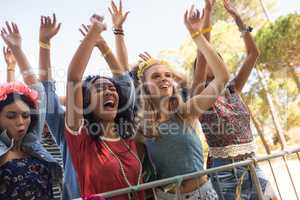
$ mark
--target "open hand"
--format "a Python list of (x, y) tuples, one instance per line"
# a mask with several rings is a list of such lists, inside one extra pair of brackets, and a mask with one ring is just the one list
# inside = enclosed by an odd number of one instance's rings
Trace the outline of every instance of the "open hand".
[(5, 61), (7, 65), (7, 66), (12, 67), (10, 66), (15, 66), (16, 64), (16, 60), (12, 52), (9, 48), (5, 47), (3, 47), (3, 53)]
[(6, 28), (3, 27), (1, 30), (1, 36), (4, 41), (9, 48), (12, 49), (17, 48), (21, 48), (21, 43), (22, 41), (21, 36), (19, 32), (19, 30), (16, 24), (12, 22), (11, 21), (11, 26), (6, 20)]
[(146, 62), (152, 59), (152, 57), (149, 53), (145, 51), (144, 53), (140, 53), (139, 56), (142, 60), (142, 61)]
[(45, 43), (49, 43), (50, 39), (55, 36), (58, 32), (61, 26), (61, 23), (57, 24), (56, 20), (56, 16), (54, 13), (52, 18), (49, 16), (41, 16), (40, 25), (40, 33), (39, 38), (40, 36), (40, 41)]
[(203, 15), (205, 11), (204, 11), (201, 16), (201, 12), (197, 9), (196, 10), (193, 4), (188, 12), (187, 9), (184, 15), (184, 22), (186, 27), (191, 34), (199, 30), (201, 27), (203, 19)]
[[(88, 25), (82, 24), (80, 28), (79, 29), (80, 32), (83, 36), (84, 37), (87, 35), (91, 27), (91, 25)], [(104, 41), (102, 37), (99, 35), (98, 40), (96, 42), (95, 46), (99, 46), (101, 42), (102, 42)]]
[(123, 13), (122, 4), (122, 0), (119, 1), (119, 8), (118, 8), (113, 0), (111, 2), (111, 8), (108, 8), (109, 11), (112, 17), (112, 20), (114, 28), (122, 28), (122, 26), (127, 17), (129, 13), (129, 11), (125, 12), (125, 14)]
[(99, 15), (95, 14), (93, 15), (92, 15), (91, 19), (90, 17), (91, 26), (90, 30), (94, 32), (95, 31), (96, 33), (100, 33), (99, 34), (107, 29), (106, 24), (104, 22), (104, 17), (103, 17)]

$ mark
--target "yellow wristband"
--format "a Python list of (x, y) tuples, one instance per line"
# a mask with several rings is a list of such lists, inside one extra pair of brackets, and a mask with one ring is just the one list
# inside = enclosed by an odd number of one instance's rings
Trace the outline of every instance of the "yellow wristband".
[(15, 65), (8, 65), (7, 70), (8, 71), (15, 71)]
[(210, 27), (202, 29), (202, 30), (197, 31), (193, 33), (192, 33), (191, 37), (194, 39), (200, 35), (203, 34), (210, 32), (212, 29), (211, 25)]
[(192, 33), (191, 37), (193, 38), (191, 39), (194, 39), (200, 35), (201, 35), (201, 32), (199, 31), (195, 31), (197, 32)]
[(51, 47), (50, 44), (45, 43), (40, 41), (40, 43), (39, 43), (41, 48), (48, 49), (52, 48)]
[(202, 35), (203, 34), (211, 32), (212, 28), (211, 26), (206, 28), (205, 28), (201, 30)]
[(108, 56), (111, 52), (112, 51), (108, 48), (102, 55), (104, 58)]

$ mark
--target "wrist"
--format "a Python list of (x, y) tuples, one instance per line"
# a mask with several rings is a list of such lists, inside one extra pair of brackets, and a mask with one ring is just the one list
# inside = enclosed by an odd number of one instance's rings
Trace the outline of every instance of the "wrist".
[(41, 39), (39, 43), (40, 48), (45, 49), (46, 49), (50, 50), (51, 48), (50, 42), (43, 42)]
[(7, 71), (15, 71), (15, 66), (17, 65), (13, 64), (8, 64), (7, 67)]
[(39, 41), (46, 44), (50, 45), (50, 39), (44, 38), (40, 38), (40, 40)]
[(124, 30), (121, 28), (119, 28), (113, 27), (113, 31), (114, 35), (119, 36), (117, 35), (121, 36), (119, 35), (124, 36)]
[(204, 28), (197, 31), (191, 32), (191, 36), (193, 40), (194, 39), (201, 35), (203, 35), (203, 34), (211, 32), (212, 28), (211, 26)]
[(99, 33), (97, 34), (94, 32), (89, 32), (85, 37), (83, 41), (84, 41), (88, 43), (92, 43), (93, 46), (97, 46), (101, 44), (102, 42), (102, 40), (99, 40), (99, 36), (101, 39), (101, 35), (100, 37)]
[(100, 37), (96, 43), (95, 46), (99, 48), (99, 50), (100, 50), (107, 47), (107, 45), (103, 37), (101, 35)]
[(113, 29), (123, 29), (123, 26), (121, 25), (113, 25)]

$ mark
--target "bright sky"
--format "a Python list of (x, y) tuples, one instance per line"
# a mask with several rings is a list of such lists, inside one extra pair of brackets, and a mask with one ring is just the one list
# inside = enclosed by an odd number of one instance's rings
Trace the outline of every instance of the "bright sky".
[[(6, 20), (15, 21), (19, 26), (23, 40), (23, 48), (32, 66), (37, 69), (38, 63), (38, 44), (39, 22), (41, 15), (50, 15), (55, 12), (58, 20), (62, 25), (60, 32), (52, 41), (52, 63), (54, 70), (54, 76), (58, 85), (58, 93), (63, 96), (65, 87), (64, 82), (66, 78), (66, 73), (68, 65), (79, 44), (80, 39), (82, 38), (78, 30), (81, 24), (89, 22), (89, 17), (94, 13), (99, 13), (105, 16), (108, 29), (104, 34), (104, 38), (108, 41), (112, 49), (114, 49), (114, 37), (111, 28), (111, 19), (107, 9), (110, 4), (110, 0), (90, 0), (86, 1), (58, 0), (28, 0), (24, 1), (16, 0), (1, 1), (0, 6), (0, 26), (3, 26)], [(135, 62), (139, 53), (146, 50), (155, 55), (162, 49), (167, 49), (178, 48), (182, 42), (187, 36), (187, 32), (183, 24), (183, 15), (185, 8), (194, 3), (202, 6), (204, 0), (153, 0), (149, 1), (143, 0), (123, 0), (125, 10), (131, 11), (124, 26), (130, 62)], [(296, 11), (300, 13), (300, 0), (279, 0), (276, 13), (271, 15), (273, 19), (281, 15)], [(99, 52), (95, 49), (87, 70), (86, 74), (95, 74), (103, 70), (108, 71), (105, 63)], [(3, 42), (1, 39), (0, 44), (1, 49), (0, 58), (0, 80), (2, 83), (5, 79), (5, 64), (2, 53)], [(17, 80), (22, 80), (19, 76)]]

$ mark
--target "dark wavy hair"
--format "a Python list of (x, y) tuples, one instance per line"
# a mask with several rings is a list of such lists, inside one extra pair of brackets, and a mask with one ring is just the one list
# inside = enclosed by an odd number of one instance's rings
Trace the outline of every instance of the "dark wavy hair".
[[(131, 137), (135, 133), (134, 118), (132, 107), (127, 106), (126, 109), (120, 109), (125, 107), (129, 99), (125, 97), (120, 87), (116, 81), (110, 78), (97, 75), (93, 76), (88, 76), (83, 82), (82, 88), (83, 102), (83, 107), (84, 111), (83, 113), (86, 129), (87, 127), (92, 138), (99, 140), (99, 136), (103, 135), (103, 128), (101, 125), (101, 121), (95, 118), (93, 111), (89, 110), (88, 108), (91, 102), (91, 88), (92, 84), (99, 79), (106, 79), (113, 83), (119, 96), (118, 111), (114, 121), (118, 126), (117, 132), (121, 137), (125, 139)], [(96, 127), (93, 125), (97, 125)]]
[[(34, 102), (31, 101), (30, 98), (24, 95), (22, 95), (18, 93), (11, 93), (9, 94), (8, 94), (6, 99), (0, 102), (0, 112), (7, 106), (17, 101), (17, 100), (21, 100), (22, 101), (30, 108), (30, 112), (31, 122), (27, 131), (28, 132), (32, 131), (35, 126), (37, 122), (38, 118)], [(0, 129), (2, 129), (1, 126)]]

